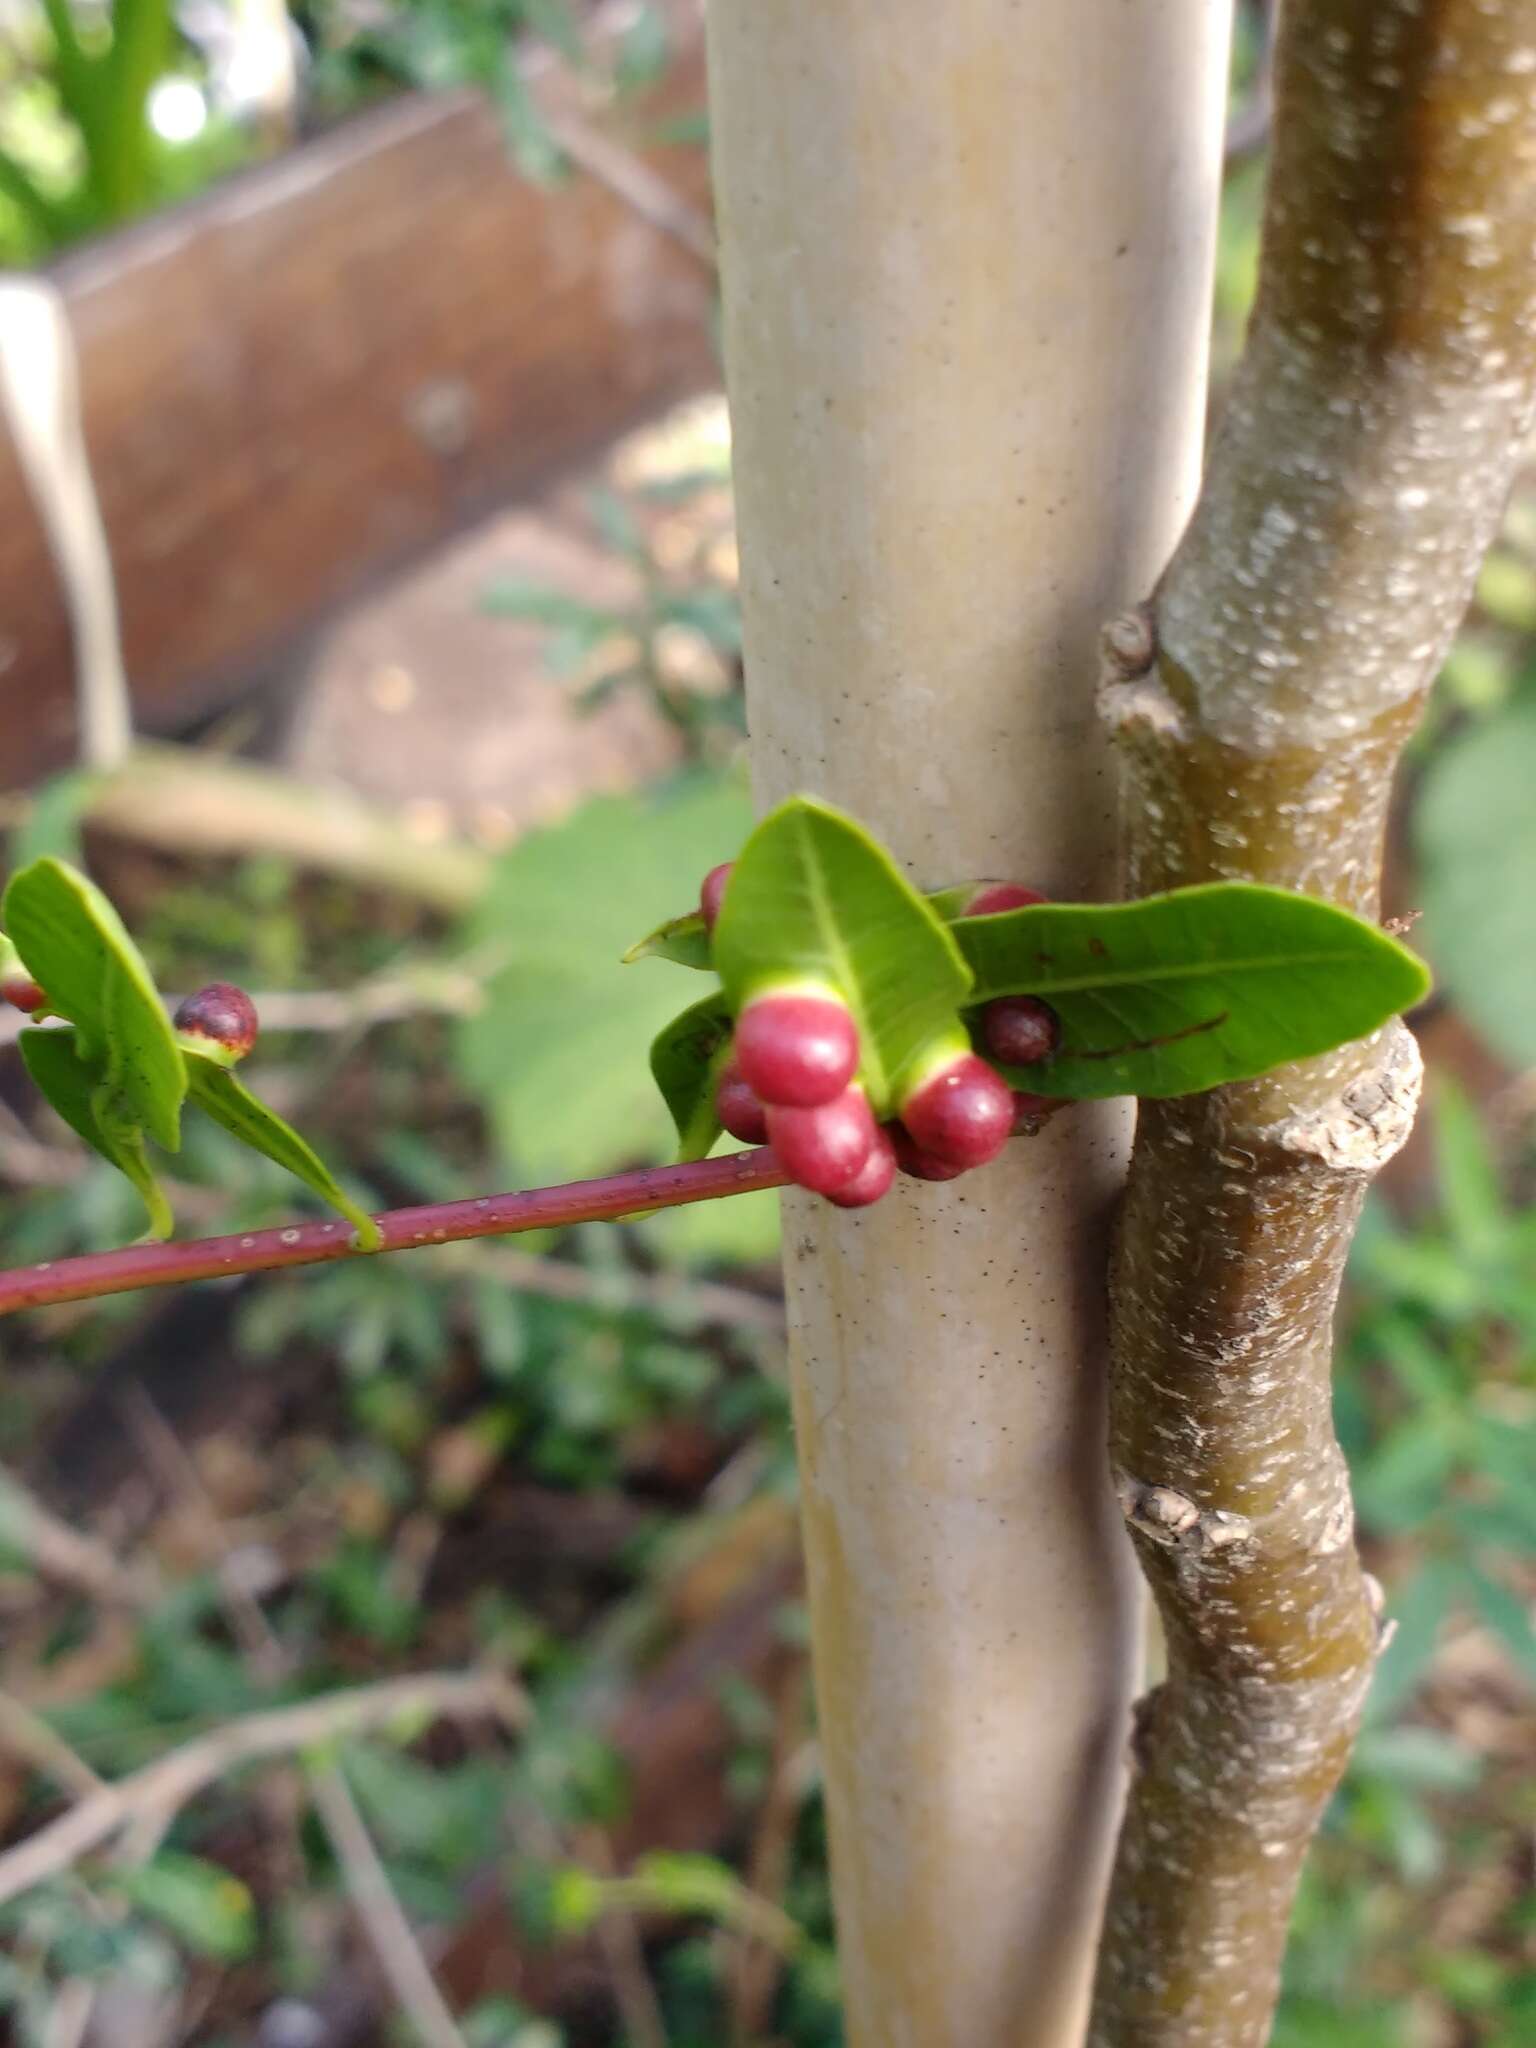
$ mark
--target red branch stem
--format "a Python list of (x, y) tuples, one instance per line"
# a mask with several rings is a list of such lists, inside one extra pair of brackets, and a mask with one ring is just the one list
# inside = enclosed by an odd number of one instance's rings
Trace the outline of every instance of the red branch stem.
[[(764, 1147), (689, 1164), (641, 1169), (576, 1183), (382, 1212), (376, 1219), (383, 1237), (382, 1251), (410, 1250), (438, 1244), (625, 1217), (785, 1185), (788, 1177), (770, 1148)], [(212, 1238), (138, 1245), (0, 1272), (0, 1314), (165, 1285), (363, 1257), (347, 1224), (337, 1219)]]

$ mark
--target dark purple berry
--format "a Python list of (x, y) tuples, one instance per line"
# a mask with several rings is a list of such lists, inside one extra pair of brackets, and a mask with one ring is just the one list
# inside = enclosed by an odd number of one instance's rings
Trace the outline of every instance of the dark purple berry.
[(216, 981), (184, 999), (175, 1012), (173, 1022), (185, 1048), (232, 1066), (253, 1048), (258, 1034), (258, 1015), (251, 997), (241, 987)]
[(765, 1109), (760, 1099), (743, 1077), (735, 1061), (731, 1059), (722, 1071), (717, 1084), (715, 1102), (716, 1115), (724, 1130), (744, 1144), (759, 1145), (767, 1142), (767, 1126)]
[(973, 1053), (963, 1053), (927, 1076), (903, 1103), (901, 1116), (908, 1131), (920, 1149), (963, 1168), (979, 1166), (997, 1155), (1011, 1134), (1014, 1120), (1013, 1091), (985, 1061)]
[(1045, 1002), (1029, 995), (1012, 995), (996, 998), (986, 1004), (981, 1013), (981, 1032), (988, 1052), (1003, 1065), (1029, 1065), (1047, 1058), (1059, 1047), (1061, 1033), (1060, 1020)]
[(971, 899), (964, 913), (967, 917), (998, 913), (1043, 903), (1050, 899), (1038, 891), (1016, 883), (988, 883)]
[(863, 1170), (877, 1142), (878, 1130), (865, 1096), (857, 1087), (846, 1088), (835, 1100), (811, 1108), (770, 1105), (767, 1111), (769, 1143), (794, 1182), (816, 1194), (833, 1195), (848, 1187)]
[(828, 1199), (837, 1206), (848, 1209), (870, 1206), (879, 1201), (889, 1190), (895, 1178), (897, 1161), (892, 1139), (883, 1128), (877, 1127), (873, 1146), (864, 1165), (851, 1181), (830, 1194)]
[(713, 868), (705, 875), (700, 891), (700, 911), (707, 931), (712, 933), (720, 912), (726, 887), (733, 870), (733, 863), (724, 863)]
[(742, 1074), (764, 1105), (811, 1109), (836, 1100), (848, 1086), (857, 1071), (859, 1050), (857, 1026), (846, 1006), (832, 994), (779, 990), (752, 997), (740, 1013), (734, 1043), (734, 1056)]
[(961, 1176), (967, 1168), (941, 1159), (919, 1147), (904, 1126), (899, 1123), (889, 1127), (896, 1159), (901, 1172), (909, 1177), (931, 1182), (946, 1182)]

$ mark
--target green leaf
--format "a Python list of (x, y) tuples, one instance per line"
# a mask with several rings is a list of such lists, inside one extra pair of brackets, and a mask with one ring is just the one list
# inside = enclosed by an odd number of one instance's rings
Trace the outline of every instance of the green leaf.
[(1536, 1628), (1529, 1605), (1507, 1587), (1475, 1566), (1470, 1566), (1465, 1577), (1468, 1591), (1487, 1625), (1501, 1640), (1527, 1681), (1536, 1683)]
[(186, 1061), (192, 1101), (232, 1135), (287, 1170), (355, 1225), (360, 1250), (376, 1251), (382, 1242), (377, 1223), (358, 1205), (352, 1201), (306, 1141), (255, 1096), (228, 1069), (195, 1053), (189, 1053)]
[(1048, 1095), (1088, 1099), (1126, 1094), (1166, 1097), (1199, 1092), (1329, 1050), (1366, 1034), (1423, 997), (1430, 985), (1423, 964), (1385, 932), (1346, 911), (1304, 895), (1247, 883), (1215, 883), (1117, 905), (1046, 904), (954, 923), (952, 932), (975, 977), (974, 1004), (1006, 993), (1031, 993), (1049, 1002), (1062, 1020), (1062, 1048), (1051, 1060), (1011, 1072), (1018, 1084)]
[(647, 1069), (644, 1049), (678, 1009), (678, 991), (665, 974), (634, 975), (619, 963), (630, 936), (697, 895), (701, 876), (743, 839), (752, 822), (749, 801), (735, 783), (698, 776), (656, 795), (594, 799), (559, 827), (529, 836), (500, 857), (490, 888), (463, 935), (466, 946), (496, 948), (507, 964), (488, 985), (483, 1009), (461, 1026), (458, 1042), (466, 1079), (481, 1092), (519, 1178), (531, 1184), (573, 1179), (660, 1157), (672, 1144), (672, 1125)]
[(1536, 695), (1526, 694), (1447, 744), (1428, 763), (1416, 812), (1416, 842), (1422, 878), (1426, 951), (1461, 1009), (1493, 1049), (1517, 1067), (1536, 1063), (1536, 893), (1525, 880), (1536, 872)]
[(238, 1962), (254, 1949), (257, 1927), (252, 1895), (240, 1880), (213, 1864), (195, 1856), (162, 1850), (149, 1863), (123, 1872), (117, 1883), (138, 1910), (165, 1924), (189, 1949), (222, 1962)]
[(696, 910), (669, 919), (633, 945), (621, 957), (623, 964), (632, 964), (644, 958), (655, 957), (698, 970), (709, 971), (713, 968), (712, 945), (701, 912)]
[(679, 1161), (704, 1159), (722, 1130), (714, 1109), (716, 1082), (729, 1050), (733, 1020), (724, 992), (716, 992), (689, 1007), (664, 1028), (652, 1044), (650, 1059), (652, 1073), (676, 1125), (680, 1142)]
[(35, 979), (43, 986), (54, 1008), (76, 1026), (79, 1051), (89, 1060), (102, 1062), (108, 1089), (119, 1096), (135, 1123), (169, 1151), (178, 1149), (180, 1110), (187, 1086), (185, 1066), (164, 1007), (140, 953), (108, 899), (86, 877), (55, 859), (43, 858), (16, 872), (5, 891), (0, 917)]
[(98, 1108), (98, 1095), (111, 1095), (104, 1065), (80, 1058), (73, 1029), (24, 1028), (19, 1035), (20, 1050), (31, 1079), (62, 1119), (89, 1145), (129, 1180), (146, 1204), (150, 1236), (163, 1239), (171, 1234), (175, 1224), (169, 1203), (149, 1163), (141, 1130), (104, 1119)]
[(715, 960), (734, 1010), (764, 981), (803, 976), (832, 984), (847, 1002), (859, 1027), (863, 1059), (861, 1075), (877, 1114), (886, 1115), (900, 1099), (905, 1076), (936, 1041), (955, 1031), (958, 1008), (971, 979), (948, 929), (877, 844), (854, 821), (818, 801), (795, 797), (760, 822), (737, 858), (714, 936)]

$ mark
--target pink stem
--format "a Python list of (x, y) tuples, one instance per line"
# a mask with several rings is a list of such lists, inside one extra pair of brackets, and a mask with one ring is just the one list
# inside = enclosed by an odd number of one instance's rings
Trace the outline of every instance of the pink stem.
[[(583, 1182), (385, 1212), (376, 1217), (388, 1251), (628, 1216), (783, 1185), (789, 1178), (769, 1147), (764, 1147), (688, 1164), (638, 1170)], [(326, 1221), (199, 1240), (139, 1245), (0, 1272), (0, 1313), (183, 1282), (327, 1262), (358, 1256), (350, 1227), (343, 1221)]]

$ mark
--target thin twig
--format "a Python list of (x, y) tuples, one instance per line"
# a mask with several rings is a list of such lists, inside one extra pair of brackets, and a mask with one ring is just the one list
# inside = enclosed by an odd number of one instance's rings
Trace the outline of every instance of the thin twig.
[(595, 1271), (571, 1261), (507, 1250), (477, 1250), (470, 1266), (516, 1291), (562, 1301), (610, 1305), (620, 1311), (633, 1308), (683, 1317), (695, 1324), (712, 1323), (782, 1336), (786, 1327), (782, 1301), (744, 1288), (675, 1273), (648, 1273), (627, 1269)]
[(0, 408), (9, 418), (18, 456), (47, 538), (63, 590), (74, 636), (80, 757), (87, 767), (113, 769), (128, 755), (132, 737), (129, 692), (123, 665), (113, 571), (82, 428), (78, 366), (68, 312), (58, 287), (42, 276), (7, 280), (0, 287)]
[[(500, 962), (492, 957), (482, 968), (461, 964), (396, 968), (363, 981), (351, 990), (277, 991), (255, 993), (253, 997), (263, 1031), (326, 1035), (364, 1031), (380, 1024), (421, 1016), (469, 1017), (484, 1005), (486, 980)], [(31, 1020), (17, 1011), (0, 1011), (0, 1046), (14, 1043)], [(164, 998), (167, 1009), (174, 1011), (183, 998), (171, 993)]]
[(9, 1548), (20, 1552), (39, 1573), (57, 1583), (79, 1590), (106, 1604), (138, 1606), (153, 1592), (152, 1578), (140, 1568), (123, 1564), (102, 1542), (70, 1527), (35, 1497), (15, 1475), (0, 1469), (0, 1536)]
[(347, 1891), (377, 1961), (403, 2012), (428, 2048), (466, 2048), (464, 2039), (422, 1953), (410, 1923), (399, 1902), (348, 1785), (337, 1766), (313, 1767), (307, 1774), (313, 1801), (340, 1863)]
[[(681, 1205), (784, 1186), (788, 1177), (769, 1147), (671, 1167), (649, 1168), (559, 1186), (401, 1209), (376, 1216), (386, 1252), (595, 1221), (611, 1221)], [(311, 1265), (364, 1256), (345, 1224), (333, 1221), (308, 1223), (216, 1238), (138, 1245), (0, 1273), (0, 1313), (184, 1282)]]
[(644, 160), (569, 111), (546, 114), (546, 125), (563, 153), (645, 221), (668, 236), (713, 273), (719, 258), (713, 228), (706, 216), (683, 198)]
[(103, 1779), (41, 1715), (11, 1694), (0, 1693), (0, 1747), (54, 1780), (60, 1789), (77, 1799), (91, 1796), (103, 1788)]
[(173, 1815), (214, 1781), (247, 1764), (297, 1752), (367, 1729), (414, 1717), (494, 1717), (511, 1729), (522, 1725), (527, 1707), (522, 1690), (501, 1673), (473, 1672), (418, 1673), (236, 1718), (81, 1800), (74, 1807), (0, 1857), (0, 1906), (64, 1872), (127, 1828)]
[[(607, 1964), (615, 1999), (626, 2035), (633, 2048), (669, 2048), (665, 2020), (646, 1961), (635, 1912), (617, 1902), (599, 1915), (594, 1932)], [(581, 1859), (607, 1881), (613, 1898), (617, 1884), (612, 1845), (603, 1829), (593, 1827), (581, 1831), (577, 1845)]]
[[(464, 2048), (463, 2040), (395, 1894), (344, 1776), (336, 1765), (314, 1763), (305, 1774), (315, 1809), (343, 1872), (347, 1890), (369, 1944), (406, 2017), (429, 2048)], [(224, 1524), (186, 1447), (141, 1386), (133, 1388), (128, 1406), (131, 1420), (149, 1456), (197, 1517), (209, 1555), (216, 1561), (222, 1602), (250, 1669), (271, 1684), (289, 1674), (291, 1661), (262, 1607), (232, 1568), (233, 1553)]]
[[(817, 1759), (814, 1745), (806, 1741), (809, 1684), (803, 1663), (789, 1665), (780, 1681), (776, 1702), (772, 1770), (758, 1818), (745, 1880), (751, 1892), (781, 1908), (791, 1869), (795, 1831)], [(751, 2048), (765, 2030), (784, 1960), (783, 1946), (743, 1932), (736, 1940), (729, 1973), (728, 2005), (732, 2048)]]

